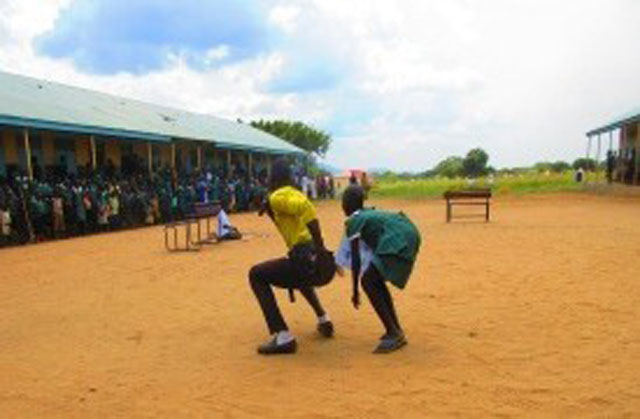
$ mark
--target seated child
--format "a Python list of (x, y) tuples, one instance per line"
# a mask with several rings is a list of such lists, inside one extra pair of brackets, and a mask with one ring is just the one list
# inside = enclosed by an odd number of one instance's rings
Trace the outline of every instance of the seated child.
[(0, 247), (6, 245), (10, 243), (11, 233), (11, 215), (8, 207), (4, 203), (0, 202)]
[(230, 221), (225, 211), (221, 208), (217, 215), (218, 224), (217, 229), (217, 236), (219, 241), (226, 240), (237, 240), (242, 238), (242, 235), (238, 229), (230, 223)]
[(335, 263), (352, 270), (353, 288), (352, 302), (355, 308), (359, 308), (359, 296), (358, 285), (360, 281), (371, 303), (384, 326), (385, 332), (373, 353), (386, 353), (395, 351), (408, 343), (397, 316), (391, 295), (385, 283), (386, 279), (401, 290), (405, 287), (411, 273), (421, 242), (420, 234), (417, 228), (404, 214), (363, 208), (364, 190), (360, 186), (351, 185), (344, 192), (342, 206), (347, 217), (345, 238), (341, 244)]

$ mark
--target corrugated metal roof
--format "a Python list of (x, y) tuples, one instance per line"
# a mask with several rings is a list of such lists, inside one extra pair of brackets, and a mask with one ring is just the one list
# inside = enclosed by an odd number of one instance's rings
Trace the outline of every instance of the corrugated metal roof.
[(252, 150), (270, 153), (302, 153), (303, 151), (279, 138), (242, 123), (235, 122), (208, 115), (194, 113), (106, 94), (52, 82), (12, 74), (0, 71), (0, 124), (4, 124), (45, 129), (60, 130), (86, 134), (114, 136), (120, 138), (139, 139), (168, 142), (172, 139), (194, 140), (214, 142), (221, 147)]
[(604, 125), (587, 132), (587, 136), (592, 136), (601, 134), (609, 132), (635, 122), (640, 122), (640, 108), (622, 115), (610, 122)]

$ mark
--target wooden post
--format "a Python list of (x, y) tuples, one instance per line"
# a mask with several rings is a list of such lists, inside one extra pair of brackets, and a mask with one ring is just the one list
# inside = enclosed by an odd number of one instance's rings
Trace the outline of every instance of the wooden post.
[(490, 198), (486, 198), (486, 204), (485, 202), (486, 207), (485, 222), (489, 222), (490, 220)]
[(248, 152), (248, 174), (250, 178), (253, 176), (252, 167), (252, 156), (251, 152)]
[(231, 163), (232, 165), (231, 151), (229, 150), (227, 150), (227, 178), (231, 178), (232, 173), (231, 172)]
[(152, 146), (151, 142), (147, 142), (147, 153), (148, 167), (149, 175), (152, 176), (153, 172), (153, 157)]
[(97, 154), (95, 140), (95, 138), (92, 134), (90, 137), (90, 147), (91, 157), (92, 169), (95, 171), (97, 167)]
[(28, 129), (24, 128), (24, 144), (27, 163), (27, 172), (29, 180), (33, 180), (33, 170), (31, 158), (31, 152), (29, 134)]
[(176, 148), (175, 143), (172, 143), (171, 146), (171, 166), (172, 170), (175, 170), (176, 164)]

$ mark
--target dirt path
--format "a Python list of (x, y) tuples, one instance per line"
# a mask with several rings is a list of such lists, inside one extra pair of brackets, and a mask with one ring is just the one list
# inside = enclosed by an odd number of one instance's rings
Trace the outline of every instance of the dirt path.
[[(560, 195), (549, 197), (497, 200), (492, 223), (458, 222), (446, 226), (442, 202), (378, 202), (378, 207), (403, 209), (420, 226), (425, 244), (407, 291), (394, 293), (411, 344), (391, 357), (370, 354), (382, 329), (368, 304), (356, 312), (349, 304), (349, 279), (339, 279), (319, 292), (336, 325), (337, 338), (325, 342), (315, 335), (313, 312), (300, 300), (292, 306), (283, 291), (277, 295), (300, 345), (297, 356), (265, 359), (254, 354), (256, 345), (266, 339), (266, 329), (247, 282), (247, 271), (253, 263), (283, 254), (284, 247), (271, 224), (253, 214), (232, 217), (242, 230), (251, 233), (246, 241), (226, 243), (189, 254), (169, 254), (162, 248), (162, 228), (151, 228), (0, 251), (0, 417), (376, 417), (473, 416), (640, 416), (640, 200)], [(342, 218), (337, 203), (320, 204), (319, 214), (329, 245), (336, 247), (341, 234)]]

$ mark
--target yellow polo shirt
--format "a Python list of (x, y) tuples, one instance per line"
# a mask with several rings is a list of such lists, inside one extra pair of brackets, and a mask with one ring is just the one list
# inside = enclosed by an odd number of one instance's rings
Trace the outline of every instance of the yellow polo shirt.
[(312, 237), (307, 227), (308, 223), (317, 218), (316, 210), (308, 198), (300, 191), (290, 186), (285, 186), (274, 191), (269, 197), (269, 203), (274, 215), (274, 221), (286, 244), (289, 249), (293, 248), (295, 245), (312, 241)]

